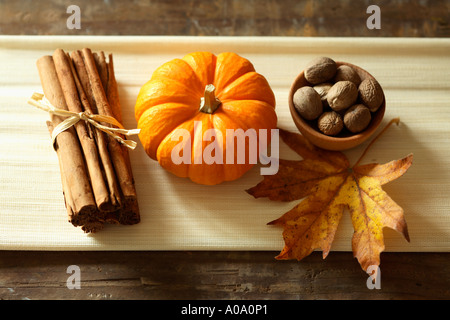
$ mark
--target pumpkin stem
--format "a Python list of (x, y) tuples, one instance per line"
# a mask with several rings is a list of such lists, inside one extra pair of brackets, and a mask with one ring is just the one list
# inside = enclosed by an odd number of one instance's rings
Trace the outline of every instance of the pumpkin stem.
[(215, 89), (214, 85), (210, 84), (205, 87), (204, 97), (201, 98), (200, 108), (199, 110), (204, 113), (213, 114), (218, 107), (220, 106), (221, 102), (215, 95)]

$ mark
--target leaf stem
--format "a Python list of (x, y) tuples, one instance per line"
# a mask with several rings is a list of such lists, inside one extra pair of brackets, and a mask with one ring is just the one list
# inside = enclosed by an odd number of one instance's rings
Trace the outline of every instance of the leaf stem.
[(400, 118), (397, 117), (397, 118), (392, 119), (375, 138), (371, 141), (362, 154), (355, 164), (351, 167), (353, 168), (357, 166), (361, 161), (366, 154), (370, 148), (383, 133), (394, 123), (398, 125), (400, 122)]

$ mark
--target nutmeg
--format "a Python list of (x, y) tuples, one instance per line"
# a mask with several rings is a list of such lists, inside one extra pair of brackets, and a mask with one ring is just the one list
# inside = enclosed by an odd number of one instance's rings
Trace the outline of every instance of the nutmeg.
[(346, 109), (355, 103), (358, 97), (358, 89), (355, 84), (349, 81), (339, 81), (332, 86), (328, 92), (327, 96), (327, 100), (329, 105), (333, 110), (338, 112)]
[(320, 96), (312, 87), (307, 86), (299, 88), (294, 94), (293, 99), (294, 106), (298, 113), (306, 120), (313, 120), (317, 118), (323, 112), (323, 108)]
[(331, 112), (325, 112), (319, 117), (318, 122), (318, 127), (320, 131), (326, 135), (333, 136), (334, 136), (340, 133), (344, 126), (343, 121), (341, 117), (338, 113), (334, 111), (329, 111)]
[(320, 95), (323, 106), (324, 107), (328, 107), (327, 96), (329, 89), (334, 85), (331, 83), (323, 83), (316, 85), (312, 88)]
[(337, 69), (336, 73), (334, 77), (334, 82), (345, 81), (350, 81), (354, 83), (357, 87), (361, 84), (361, 79), (357, 72), (351, 67), (347, 65), (342, 65), (337, 68)]
[(332, 59), (327, 57), (320, 57), (313, 60), (308, 63), (306, 68), (304, 74), (306, 80), (313, 85), (325, 82), (333, 78), (336, 72), (337, 68), (336, 62)]
[(358, 89), (360, 99), (362, 103), (368, 107), (371, 112), (376, 112), (383, 102), (384, 98), (383, 91), (380, 84), (374, 78), (370, 78), (361, 82)]
[(369, 109), (365, 105), (361, 104), (357, 104), (350, 107), (346, 112), (344, 116), (344, 125), (350, 132), (354, 133), (358, 133), (362, 131), (367, 128), (371, 120), (371, 113)]

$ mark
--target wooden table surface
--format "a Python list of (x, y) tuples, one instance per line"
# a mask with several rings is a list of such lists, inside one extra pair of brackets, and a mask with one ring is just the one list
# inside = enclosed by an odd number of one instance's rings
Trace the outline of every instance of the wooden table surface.
[[(14, 300), (27, 299), (78, 299), (82, 300), (117, 299), (271, 299), (290, 300), (305, 299), (450, 299), (450, 253), (381, 253), (381, 289), (369, 289), (366, 284), (368, 278), (350, 252), (331, 252), (324, 261), (318, 251), (301, 261), (275, 261), (276, 252), (62, 252), (0, 251), (0, 299)], [(246, 1), (232, 0), (218, 1), (183, 0), (125, 1), (116, 0), (104, 1), (76, 1), (81, 13), (81, 29), (67, 29), (67, 1), (59, 0), (32, 1), (0, 0), (0, 34), (17, 35), (143, 35), (256, 36), (433, 37), (450, 37), (450, 1), (379, 1), (381, 29), (368, 29), (365, 22), (371, 14), (366, 11), (372, 1), (348, 1), (260, 0)], [(81, 277), (80, 289), (68, 290), (69, 266), (79, 267)]]

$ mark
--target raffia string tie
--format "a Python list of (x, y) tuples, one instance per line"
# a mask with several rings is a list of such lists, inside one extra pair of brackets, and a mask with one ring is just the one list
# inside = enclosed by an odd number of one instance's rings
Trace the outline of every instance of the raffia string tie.
[[(67, 118), (54, 128), (52, 135), (52, 142), (54, 149), (55, 147), (56, 137), (62, 132), (68, 129), (77, 123), (78, 121), (83, 120), (91, 124), (95, 127), (111, 136), (124, 145), (131, 149), (135, 149), (137, 143), (132, 140), (124, 140), (119, 134), (126, 135), (124, 136), (136, 135), (140, 133), (140, 129), (132, 129), (130, 130), (126, 129), (113, 117), (95, 114), (90, 114), (86, 112), (82, 112), (78, 113), (58, 108), (52, 105), (44, 95), (39, 93), (34, 93), (28, 101), (29, 104), (55, 115)], [(100, 124), (100, 122), (107, 123), (116, 126), (118, 129)]]

